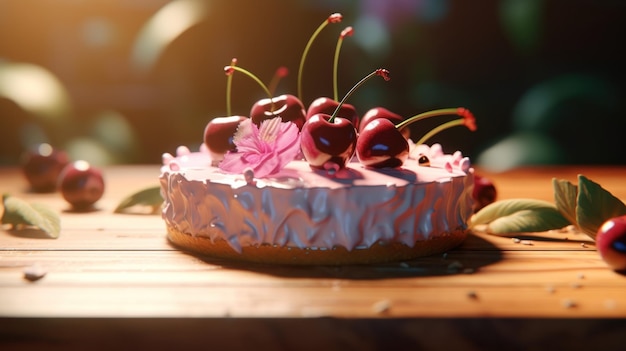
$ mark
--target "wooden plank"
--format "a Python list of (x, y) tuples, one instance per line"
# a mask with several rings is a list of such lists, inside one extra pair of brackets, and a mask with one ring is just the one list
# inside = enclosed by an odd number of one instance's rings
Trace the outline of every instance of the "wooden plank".
[[(477, 262), (491, 260), (493, 252), (460, 252), (447, 257), (397, 264), (355, 267), (296, 267), (254, 266), (234, 267), (201, 261), (192, 256), (167, 252), (18, 252), (3, 253), (0, 274), (0, 315), (28, 317), (55, 316), (70, 317), (93, 316), (105, 317), (122, 316), (187, 316), (290, 317), (332, 316), (336, 317), (409, 316), (588, 316), (601, 317), (626, 315), (626, 280), (606, 268), (593, 252), (530, 252), (520, 251), (504, 252), (502, 259), (480, 267), (472, 267)], [(23, 267), (37, 263), (49, 271), (40, 281), (28, 282), (22, 278)]]
[(108, 284), (152, 285), (162, 279), (164, 285), (188, 284), (267, 285), (287, 286), (291, 284), (328, 285), (339, 284), (376, 286), (455, 285), (469, 285), (473, 284), (518, 286), (523, 284), (565, 286), (596, 284), (622, 286), (626, 284), (626, 279), (607, 268), (594, 252), (575, 252), (545, 251), (541, 252), (507, 251), (499, 254), (491, 252), (452, 252), (446, 257), (430, 257), (404, 262), (372, 265), (332, 267), (328, 266), (284, 266), (260, 265), (223, 261), (209, 261), (179, 252), (157, 251), (45, 251), (29, 252), (16, 251), (3, 253), (0, 257), (0, 286), (33, 286), (22, 278), (24, 268), (38, 264), (49, 273), (34, 285), (61, 284), (75, 285)]
[(181, 286), (174, 290), (158, 285), (146, 288), (110, 286), (86, 287), (41, 286), (36, 289), (3, 288), (2, 317), (9, 317), (167, 317), (242, 317), (246, 318), (307, 317), (369, 318), (376, 317), (477, 317), (481, 316), (518, 317), (618, 317), (626, 315), (626, 304), (623, 299), (623, 287), (595, 287), (550, 293), (540, 288), (529, 286), (517, 287), (514, 293), (507, 287), (477, 287), (425, 286), (412, 288), (398, 287), (348, 287), (337, 289), (326, 287), (292, 287), (288, 289), (279, 289), (257, 286), (242, 291), (242, 287), (220, 286), (205, 287), (191, 286)]

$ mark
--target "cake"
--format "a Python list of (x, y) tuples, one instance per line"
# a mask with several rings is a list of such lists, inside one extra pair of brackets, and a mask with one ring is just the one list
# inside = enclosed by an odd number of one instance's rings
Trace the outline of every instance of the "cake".
[(431, 160), (430, 166), (422, 166), (412, 157), (400, 168), (371, 169), (353, 161), (332, 176), (318, 170), (312, 170), (306, 161), (294, 160), (279, 172), (268, 178), (256, 179), (250, 174), (229, 174), (212, 165), (211, 154), (203, 148), (195, 153), (184, 147), (179, 147), (176, 156), (165, 154), (160, 179), (164, 203), (162, 215), (167, 227), (169, 240), (183, 249), (214, 257), (266, 263), (311, 264), (356, 264), (403, 260), (445, 252), (460, 244), (466, 237), (468, 220), (472, 213), (472, 199), (473, 171), (467, 159), (456, 153), (452, 155), (443, 155), (440, 145), (425, 148)]
[[(254, 104), (249, 117), (232, 115), (228, 98), (227, 117), (211, 118), (204, 131), (204, 141), (198, 151), (181, 145), (174, 154), (164, 153), (160, 177), (161, 191), (164, 201), (162, 213), (171, 243), (184, 250), (221, 259), (264, 263), (338, 265), (398, 261), (445, 252), (459, 245), (466, 238), (468, 220), (472, 214), (474, 173), (469, 160), (460, 153), (446, 154), (440, 144), (426, 145), (425, 141), (435, 133), (452, 126), (463, 125), (474, 131), (475, 123), (472, 113), (463, 108), (435, 110), (405, 119), (383, 108), (372, 109), (359, 118), (354, 107), (345, 103), (352, 93), (367, 80), (377, 76), (389, 81), (389, 71), (377, 69), (357, 83), (342, 100), (326, 98), (317, 99), (306, 111), (302, 103), (299, 72), (298, 77), (299, 96), (283, 95), (276, 97), (256, 76), (237, 65), (237, 59), (224, 68), (230, 86), (233, 73), (240, 72), (253, 78), (266, 92), (269, 97)], [(405, 127), (419, 120), (442, 115), (457, 115), (462, 117), (443, 124), (413, 143)], [(333, 13), (316, 32), (329, 23), (337, 23), (342, 17)], [(300, 66), (304, 63), (309, 41)]]

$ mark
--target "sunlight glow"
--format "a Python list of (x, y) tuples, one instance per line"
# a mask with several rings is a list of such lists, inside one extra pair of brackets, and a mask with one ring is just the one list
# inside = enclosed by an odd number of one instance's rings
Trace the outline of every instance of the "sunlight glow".
[(49, 71), (39, 66), (25, 63), (0, 63), (0, 95), (14, 102), (26, 111), (36, 116), (52, 120), (60, 120), (68, 117), (70, 106), (68, 93), (62, 83)]
[(132, 60), (136, 67), (142, 71), (149, 71), (154, 65), (170, 43), (191, 27), (199, 23), (205, 18), (208, 11), (208, 4), (206, 1), (194, 0), (177, 0), (169, 3), (164, 6), (155, 14), (149, 19), (140, 32), (134, 45), (132, 56)]

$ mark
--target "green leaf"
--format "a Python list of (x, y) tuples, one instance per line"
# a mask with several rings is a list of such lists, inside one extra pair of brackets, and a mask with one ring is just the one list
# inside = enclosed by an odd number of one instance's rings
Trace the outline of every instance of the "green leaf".
[(502, 235), (526, 232), (541, 232), (554, 229), (559, 229), (571, 224), (561, 213), (556, 207), (542, 207), (533, 209), (521, 210), (506, 216), (500, 217), (489, 223), (486, 231), (492, 234)]
[(578, 175), (579, 189), (577, 198), (576, 217), (579, 228), (585, 233), (595, 240), (598, 229), (608, 219), (626, 214), (626, 205), (598, 184), (588, 179), (582, 175)]
[(513, 214), (519, 211), (527, 210), (556, 209), (555, 205), (546, 201), (534, 199), (525, 199), (509, 199), (497, 201), (486, 206), (479, 211), (471, 218), (470, 225), (471, 226), (482, 224), (487, 224), (499, 218)]
[(116, 213), (132, 213), (131, 209), (135, 208), (138, 206), (146, 206), (150, 208), (150, 214), (158, 214), (163, 201), (160, 191), (160, 186), (154, 186), (139, 191), (127, 197), (120, 202), (114, 211)]
[(558, 180), (554, 177), (552, 181), (554, 192), (554, 196), (556, 207), (563, 215), (566, 218), (572, 223), (577, 223), (576, 214), (578, 190), (577, 186), (566, 180)]
[(531, 199), (508, 199), (494, 202), (477, 212), (471, 219), (471, 227), (483, 224), (487, 224), (487, 232), (500, 235), (524, 232), (536, 232), (562, 228), (570, 224), (569, 220), (563, 216), (556, 206), (549, 202), (541, 200)]
[(2, 224), (23, 225), (32, 226), (38, 228), (47, 234), (50, 238), (57, 238), (60, 234), (60, 218), (56, 212), (42, 204), (30, 204), (21, 199), (7, 195), (3, 195), (3, 202), (5, 210), (1, 220)]

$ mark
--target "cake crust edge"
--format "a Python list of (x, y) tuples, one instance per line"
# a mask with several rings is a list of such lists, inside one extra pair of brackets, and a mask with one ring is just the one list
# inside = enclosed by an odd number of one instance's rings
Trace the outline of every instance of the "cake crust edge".
[(213, 241), (207, 237), (192, 235), (180, 231), (167, 224), (168, 240), (175, 246), (181, 249), (209, 257), (247, 262), (268, 264), (307, 265), (340, 265), (380, 263), (406, 260), (443, 253), (460, 245), (468, 235), (468, 229), (457, 229), (426, 240), (416, 241), (412, 248), (402, 243), (384, 243), (378, 242), (368, 248), (359, 248), (350, 251), (340, 246), (325, 250), (305, 248), (277, 246), (268, 244), (243, 247), (241, 253), (236, 251), (223, 239)]

